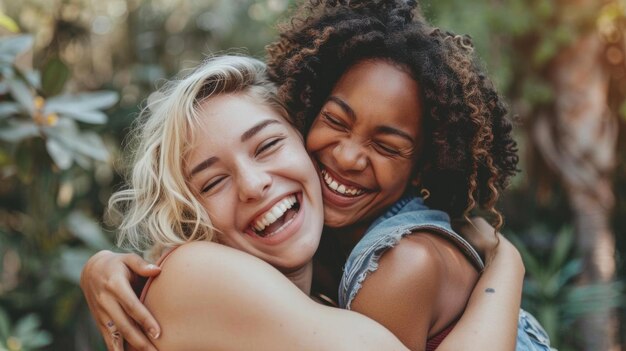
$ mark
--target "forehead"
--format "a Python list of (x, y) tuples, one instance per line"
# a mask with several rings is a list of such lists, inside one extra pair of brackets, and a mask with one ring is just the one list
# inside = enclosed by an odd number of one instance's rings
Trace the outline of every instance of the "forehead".
[(404, 125), (408, 124), (415, 125), (419, 122), (422, 112), (422, 106), (420, 96), (420, 89), (418, 83), (407, 71), (402, 69), (397, 65), (385, 60), (365, 60), (352, 65), (340, 78), (334, 87), (331, 94), (345, 100), (355, 112), (357, 117), (362, 116), (374, 121)]
[(225, 94), (206, 99), (200, 103), (198, 111), (198, 117), (196, 134), (200, 132), (205, 135), (215, 135), (217, 138), (212, 139), (219, 142), (227, 141), (235, 136), (239, 139), (242, 133), (259, 122), (268, 119), (274, 119), (286, 124), (285, 120), (277, 111), (266, 104), (244, 94)]

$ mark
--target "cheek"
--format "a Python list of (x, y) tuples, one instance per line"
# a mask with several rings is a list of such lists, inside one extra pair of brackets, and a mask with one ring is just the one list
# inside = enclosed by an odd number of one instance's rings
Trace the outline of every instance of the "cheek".
[(323, 128), (320, 127), (316, 119), (310, 129), (306, 139), (306, 148), (309, 152), (313, 152), (319, 149), (323, 143), (325, 138), (324, 135), (329, 133), (324, 133)]
[(377, 178), (383, 191), (391, 193), (403, 193), (409, 182), (412, 167), (410, 161), (404, 161), (390, 162), (387, 159), (387, 162), (383, 162), (378, 165), (376, 175), (377, 173)]

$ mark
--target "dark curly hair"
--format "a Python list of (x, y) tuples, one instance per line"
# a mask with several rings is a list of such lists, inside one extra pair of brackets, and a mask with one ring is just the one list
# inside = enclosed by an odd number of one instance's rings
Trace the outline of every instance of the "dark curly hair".
[(291, 21), (280, 28), (280, 39), (267, 47), (270, 78), (279, 84), (279, 94), (306, 133), (339, 78), (352, 65), (365, 59), (381, 59), (395, 63), (407, 69), (419, 84), (421, 97), (424, 103), (423, 120), (424, 142), (418, 163), (421, 187), (428, 189), (431, 195), (426, 202), (430, 207), (446, 211), (453, 218), (465, 216), (477, 206), (495, 214), (497, 229), (502, 225), (502, 216), (494, 207), (500, 191), (507, 185), (509, 178), (517, 172), (517, 146), (511, 135), (512, 123), (506, 118), (507, 110), (493, 86), (476, 62), (470, 37), (442, 31), (429, 25), (420, 14), (416, 1), (384, 0), (355, 1), (343, 0), (310, 0), (300, 5)]

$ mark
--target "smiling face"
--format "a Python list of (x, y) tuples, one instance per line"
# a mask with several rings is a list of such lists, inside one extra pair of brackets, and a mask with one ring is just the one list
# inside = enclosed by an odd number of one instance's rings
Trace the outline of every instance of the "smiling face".
[(309, 262), (318, 246), (322, 228), (323, 208), (319, 182), (314, 166), (304, 148), (301, 137), (290, 124), (273, 109), (243, 94), (229, 94), (213, 97), (201, 103), (200, 110), (201, 119), (194, 135), (194, 143), (185, 166), (191, 187), (207, 211), (213, 225), (218, 231), (217, 238), (220, 243), (244, 251), (262, 259), (285, 273), (296, 270)]
[(421, 136), (422, 107), (417, 82), (407, 73), (395, 65), (383, 60), (367, 60), (356, 63), (347, 70), (339, 80), (312, 125), (306, 141), (307, 149), (318, 164), (324, 201), (325, 225), (336, 228), (373, 219), (402, 196), (411, 180), (412, 173), (419, 151)]

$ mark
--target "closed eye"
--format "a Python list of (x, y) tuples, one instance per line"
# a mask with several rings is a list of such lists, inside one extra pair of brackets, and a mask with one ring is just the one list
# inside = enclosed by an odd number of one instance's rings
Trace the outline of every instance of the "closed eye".
[(271, 139), (270, 139), (260, 145), (255, 152), (255, 156), (258, 156), (277, 148), (277, 147), (281, 145), (278, 144), (286, 138), (284, 137), (279, 137)]
[(210, 181), (207, 185), (202, 188), (201, 193), (206, 193), (218, 186), (226, 177), (227, 176), (220, 176), (222, 177), (215, 178)]
[(396, 148), (390, 146), (383, 143), (377, 142), (375, 143), (374, 144), (375, 148), (382, 152), (381, 153), (385, 154), (389, 156), (399, 156), (402, 152)]
[(347, 126), (342, 121), (337, 118), (326, 112), (322, 112), (322, 116), (323, 118), (327, 123), (332, 128), (344, 131), (347, 130)]

